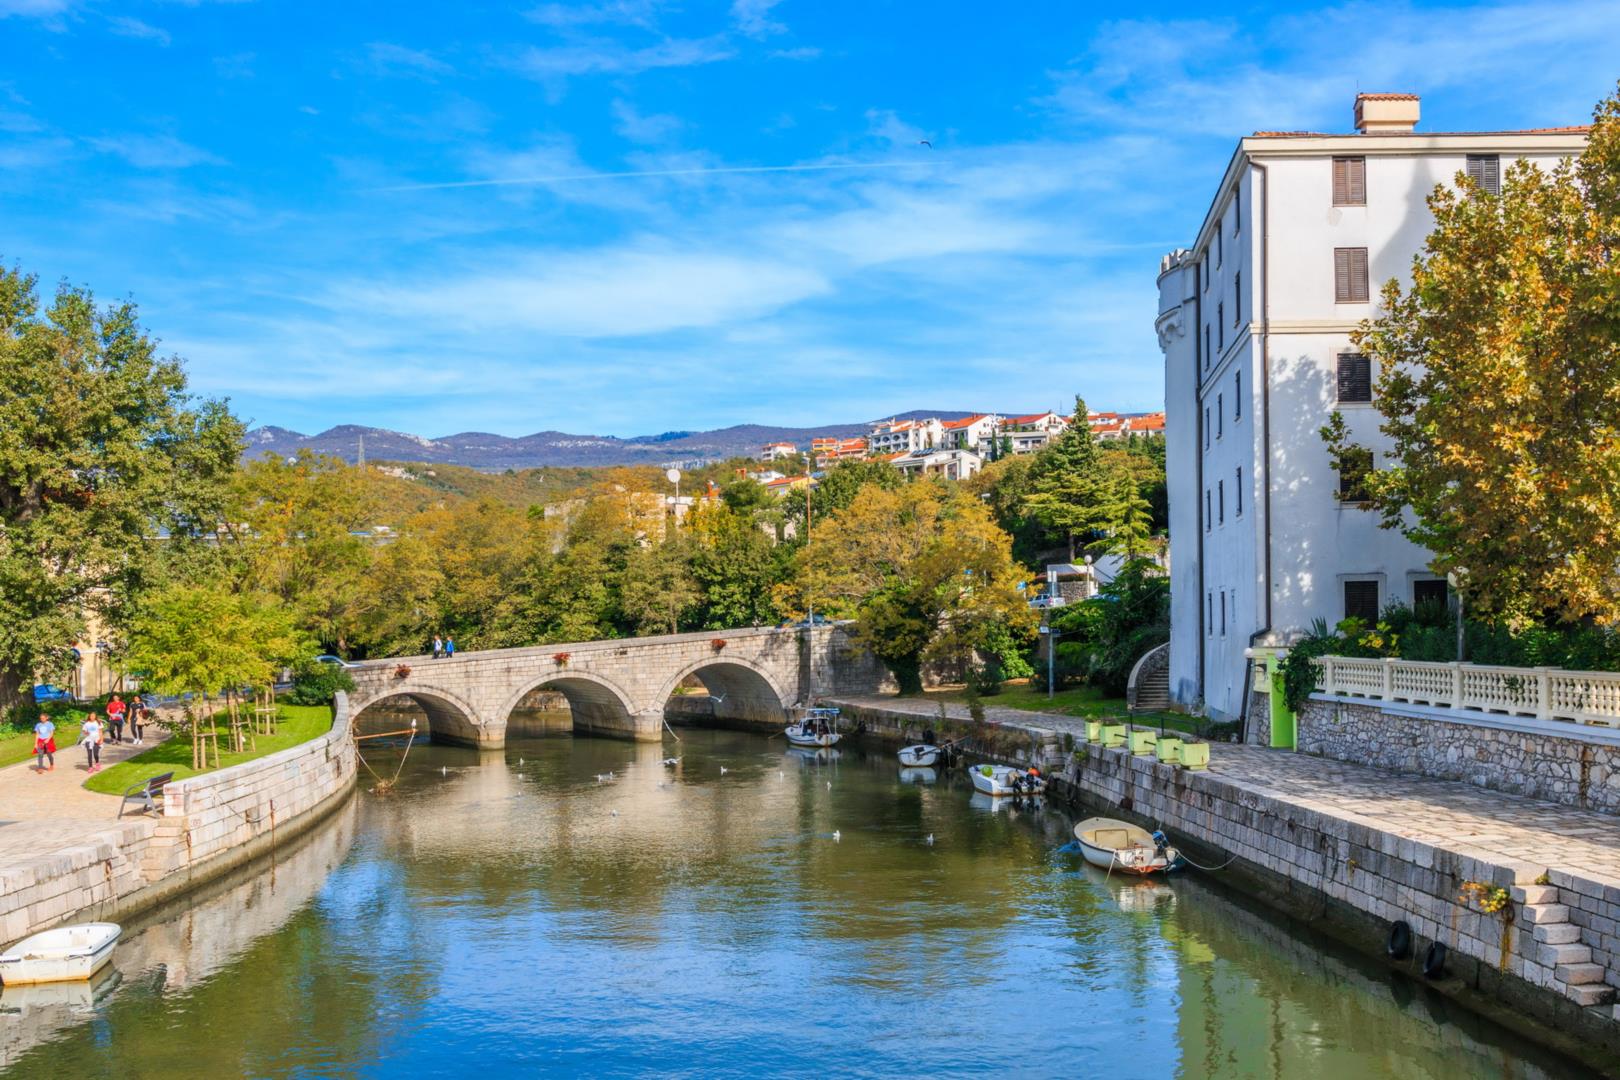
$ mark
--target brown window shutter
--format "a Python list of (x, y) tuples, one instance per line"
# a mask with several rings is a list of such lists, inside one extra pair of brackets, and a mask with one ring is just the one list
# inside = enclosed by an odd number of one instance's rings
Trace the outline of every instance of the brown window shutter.
[(1335, 249), (1334, 255), (1335, 263), (1335, 302), (1347, 302), (1350, 297), (1350, 276), (1349, 249)]
[(1466, 173), (1479, 187), (1485, 193), (1496, 195), (1500, 193), (1500, 158), (1495, 155), (1468, 155), (1466, 159)]
[(1335, 264), (1335, 301), (1343, 303), (1359, 303), (1368, 301), (1368, 265), (1367, 248), (1336, 248), (1334, 252)]
[(1366, 248), (1351, 249), (1352, 300), (1356, 302), (1367, 302), (1369, 298), (1369, 282), (1368, 253)]
[(1369, 358), (1363, 354), (1353, 353), (1343, 353), (1337, 357), (1337, 389), (1339, 402), (1368, 402), (1372, 401)]
[(1333, 175), (1333, 206), (1366, 205), (1365, 159), (1358, 157), (1340, 157), (1332, 159)]

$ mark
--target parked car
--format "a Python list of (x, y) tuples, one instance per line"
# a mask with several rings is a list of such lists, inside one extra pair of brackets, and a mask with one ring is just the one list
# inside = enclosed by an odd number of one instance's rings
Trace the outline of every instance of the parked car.
[(812, 626), (831, 626), (833, 621), (819, 613), (799, 620), (784, 620), (778, 628), (804, 628)]
[(317, 662), (325, 663), (335, 665), (344, 668), (354, 668), (359, 666), (355, 663), (347, 661), (340, 657), (330, 654), (322, 654), (315, 658)]
[(70, 702), (74, 700), (71, 692), (50, 684), (40, 684), (33, 687), (33, 697), (36, 704), (42, 704), (55, 701)]

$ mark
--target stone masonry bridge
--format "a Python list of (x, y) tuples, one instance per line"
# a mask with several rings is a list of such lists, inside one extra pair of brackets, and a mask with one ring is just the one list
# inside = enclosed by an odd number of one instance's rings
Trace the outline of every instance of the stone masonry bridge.
[(814, 628), (764, 628), (555, 644), (523, 648), (457, 653), (454, 658), (404, 657), (367, 661), (350, 670), (357, 686), (348, 699), (357, 719), (369, 707), (406, 697), (426, 712), (433, 739), (492, 748), (504, 746), (509, 715), (532, 693), (541, 689), (560, 692), (570, 704), (575, 731), (649, 741), (661, 739), (666, 704), (685, 679), (694, 678), (709, 690), (716, 719), (764, 724), (782, 723), (789, 708), (819, 694), (875, 692), (888, 678), (882, 666), (850, 638), (844, 625)]

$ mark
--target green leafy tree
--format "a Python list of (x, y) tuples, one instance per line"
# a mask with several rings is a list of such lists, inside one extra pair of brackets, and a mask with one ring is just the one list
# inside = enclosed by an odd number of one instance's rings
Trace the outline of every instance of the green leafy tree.
[(627, 556), (620, 588), (621, 610), (635, 631), (641, 634), (675, 633), (680, 630), (683, 619), (702, 599), (702, 594), (693, 576), (688, 542), (673, 539), (660, 544), (635, 547)]
[(191, 400), (179, 362), (157, 358), (155, 344), (138, 325), (136, 306), (127, 302), (99, 309), (88, 291), (62, 286), (48, 309), (41, 313), (33, 276), (0, 267), (0, 708), (18, 704), (37, 674), (61, 674), (71, 663), (67, 647), (81, 635), (91, 614), (116, 632), (139, 597), (163, 578), (166, 566), (183, 564), (178, 555), (165, 562), (146, 539), (165, 529), (178, 549), (212, 532), (221, 518), (226, 486), (241, 446), (242, 427), (222, 403)]
[(1076, 557), (1079, 539), (1106, 528), (1108, 524), (1107, 503), (1111, 494), (1108, 480), (1101, 465), (1097, 445), (1091, 431), (1085, 401), (1077, 395), (1074, 415), (1067, 430), (1038, 453), (1028, 478), (1028, 491), (1023, 500), (1023, 509), (1037, 520), (1066, 537), (1071, 561)]
[(786, 568), (781, 554), (756, 518), (724, 506), (706, 508), (694, 516), (688, 533), (693, 542), (692, 573), (701, 593), (701, 627), (708, 629), (726, 629), (767, 623), (773, 619), (772, 589), (784, 576)]
[[(1382, 290), (1383, 313), (1352, 336), (1379, 368), (1374, 401), (1391, 448), (1364, 478), (1364, 496), (1383, 522), (1434, 553), (1434, 570), (1466, 574), (1465, 595), (1472, 613), (1521, 625), (1547, 614), (1567, 620), (1620, 621), (1620, 245), (1620, 96), (1619, 91), (1598, 106), (1585, 155), (1547, 171), (1521, 159), (1508, 169), (1500, 195), (1491, 195), (1460, 174), (1454, 186), (1438, 186), (1428, 199), (1436, 226), (1413, 263), (1410, 289), (1392, 280)], [(1338, 414), (1321, 432), (1338, 464), (1348, 467), (1365, 452)]]

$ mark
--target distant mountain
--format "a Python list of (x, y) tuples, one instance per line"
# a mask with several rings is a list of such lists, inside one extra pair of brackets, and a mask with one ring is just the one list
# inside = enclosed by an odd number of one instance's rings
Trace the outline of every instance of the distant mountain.
[[(705, 432), (676, 431), (624, 438), (545, 431), (515, 438), (482, 432), (467, 432), (434, 438), (356, 425), (341, 425), (312, 436), (270, 425), (249, 430), (245, 457), (254, 458), (272, 454), (290, 457), (302, 448), (356, 462), (362, 437), (368, 460), (454, 464), (490, 471), (511, 468), (684, 464), (756, 455), (766, 442), (787, 442), (806, 448), (812, 438), (847, 437), (867, 433), (867, 422), (801, 428), (746, 424)], [(971, 415), (967, 412), (915, 410), (896, 415), (896, 419), (912, 419), (933, 416), (948, 419)]]

